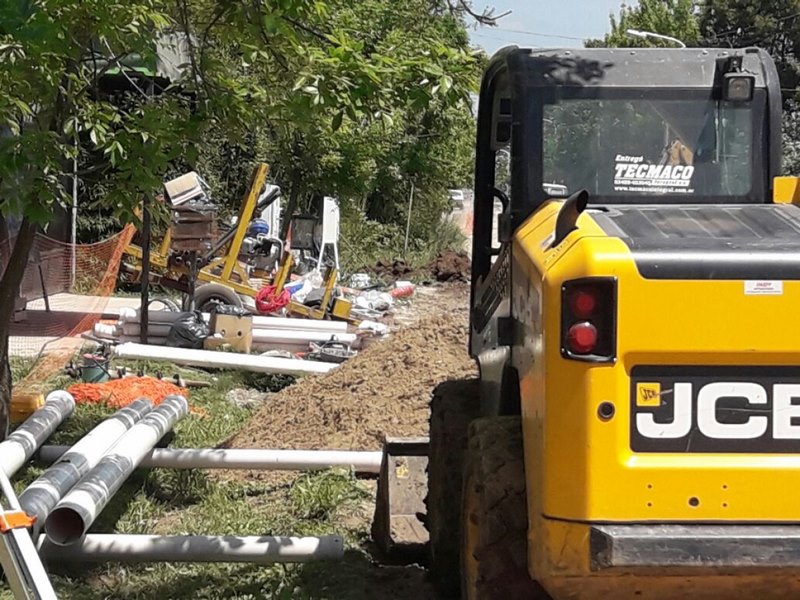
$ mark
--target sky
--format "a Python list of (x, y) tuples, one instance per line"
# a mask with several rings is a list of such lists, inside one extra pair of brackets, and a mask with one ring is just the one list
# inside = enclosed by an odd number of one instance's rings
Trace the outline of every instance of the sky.
[[(496, 16), (510, 9), (513, 13), (499, 21), (498, 27), (481, 27), (471, 32), (472, 41), (486, 50), (490, 55), (503, 46), (514, 44), (529, 47), (582, 47), (582, 41), (587, 38), (602, 37), (610, 28), (608, 15), (618, 13), (623, 0), (474, 0), (473, 6), (477, 13), (487, 6), (494, 7)], [(629, 0), (628, 5), (635, 4)]]

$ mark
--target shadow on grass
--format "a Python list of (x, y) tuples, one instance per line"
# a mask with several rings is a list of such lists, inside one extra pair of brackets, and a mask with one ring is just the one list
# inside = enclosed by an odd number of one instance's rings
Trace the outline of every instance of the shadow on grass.
[(432, 587), (427, 580), (427, 573), (422, 567), (413, 565), (401, 566), (384, 566), (373, 562), (368, 554), (357, 550), (347, 550), (342, 560), (335, 562), (318, 562), (308, 563), (302, 566), (296, 584), (306, 598), (333, 598), (345, 600), (432, 600), (436, 598)]
[[(173, 565), (166, 577), (164, 570), (152, 570), (147, 567), (121, 567), (126, 573), (123, 580), (117, 579), (113, 583), (96, 570), (93, 585), (72, 586), (57, 585), (59, 596), (67, 600), (112, 597), (124, 597), (131, 600), (192, 600), (226, 598), (268, 598), (282, 600), (434, 600), (436, 596), (426, 580), (426, 573), (420, 566), (384, 567), (374, 564), (366, 554), (357, 550), (347, 550), (342, 560), (281, 566), (237, 565)], [(82, 577), (90, 574), (83, 571)]]

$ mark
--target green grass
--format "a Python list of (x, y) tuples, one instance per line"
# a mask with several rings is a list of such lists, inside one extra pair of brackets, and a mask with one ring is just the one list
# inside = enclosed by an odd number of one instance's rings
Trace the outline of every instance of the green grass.
[(29, 373), (36, 361), (36, 358), (20, 357), (16, 356), (12, 356), (9, 358), (12, 375), (12, 380), (17, 381), (25, 377)]
[(352, 508), (369, 498), (369, 493), (355, 482), (351, 473), (339, 470), (332, 470), (321, 474), (302, 474), (295, 481), (290, 492), (290, 501), (292, 510), (300, 519), (329, 521), (340, 511)]
[[(414, 597), (419, 600), (432, 597), (424, 584), (422, 569), (397, 567), (376, 569), (364, 548), (373, 507), (371, 491), (349, 471), (341, 470), (281, 476), (263, 481), (221, 477), (213, 472), (161, 469), (136, 471), (93, 525), (92, 532), (138, 534), (273, 535), (342, 535), (347, 549), (344, 560), (336, 562), (277, 565), (217, 564), (157, 564), (135, 565), (115, 564), (76, 566), (49, 565), (57, 594), (62, 600), (125, 599), (139, 600), (294, 599), (331, 599), (376, 600)], [(238, 407), (225, 399), (227, 391), (241, 386), (275, 390), (291, 380), (218, 372), (211, 388), (191, 390), (190, 404), (206, 411), (207, 417), (189, 416), (176, 426), (172, 447), (215, 447), (241, 428), (251, 415), (250, 409)], [(113, 411), (99, 406), (81, 406), (53, 437), (53, 443), (72, 444)], [(44, 468), (33, 464), (14, 478), (18, 492), (25, 488)], [(178, 370), (174, 365), (127, 362), (126, 366), (152, 373), (160, 370), (167, 376)], [(185, 378), (211, 380), (211, 375), (193, 370), (179, 369)], [(11, 592), (0, 583), (0, 600), (11, 600)], [(55, 383), (62, 385), (69, 383), (60, 377)]]

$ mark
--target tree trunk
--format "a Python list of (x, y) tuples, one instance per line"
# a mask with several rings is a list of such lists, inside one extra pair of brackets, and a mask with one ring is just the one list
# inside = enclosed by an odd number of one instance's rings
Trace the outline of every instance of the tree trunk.
[(36, 226), (26, 216), (21, 223), (9, 261), (0, 281), (0, 441), (7, 437), (10, 417), (10, 411), (12, 380), (9, 357), (9, 335), (15, 307), (15, 302), (26, 268), (30, 252), (35, 238)]

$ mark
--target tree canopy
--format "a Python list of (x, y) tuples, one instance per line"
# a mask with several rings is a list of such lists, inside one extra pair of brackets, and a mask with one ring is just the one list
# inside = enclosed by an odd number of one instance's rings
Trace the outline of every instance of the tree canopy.
[[(293, 205), (323, 193), (357, 200), (366, 211), (382, 218), (397, 217), (397, 199), (404, 197), (410, 180), (420, 185), (429, 202), (422, 202), (420, 223), (434, 229), (441, 213), (445, 186), (466, 182), (472, 140), (469, 93), (477, 87), (478, 63), (464, 29), (464, 15), (493, 20), (492, 13), (477, 13), (463, 0), (411, 0), (402, 4), (386, 0), (247, 0), (239, 3), (212, 0), (11, 0), (0, 4), (0, 216), (21, 217), (11, 262), (0, 281), (0, 364), (7, 365), (7, 324), (36, 228), (47, 223), (58, 204), (68, 205), (73, 161), (77, 161), (84, 207), (112, 213), (123, 223), (135, 220), (134, 207), (160, 187), (163, 178), (176, 170), (194, 168), (205, 173), (227, 201), (236, 203), (252, 161), (271, 162)], [(181, 47), (187, 59), (170, 79), (161, 77), (146, 65), (158, 65), (157, 48), (165, 39)], [(0, 400), (7, 397), (7, 377), (0, 371)]]
[(688, 46), (698, 45), (700, 38), (700, 29), (695, 14), (696, 0), (641, 0), (632, 7), (622, 3), (618, 16), (610, 15), (610, 32), (602, 39), (593, 39), (586, 42), (586, 47), (675, 47), (674, 43), (664, 40), (634, 37), (626, 32), (630, 29), (650, 32), (677, 38)]

